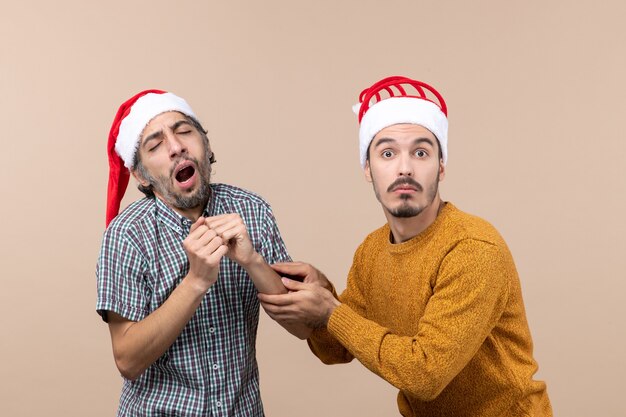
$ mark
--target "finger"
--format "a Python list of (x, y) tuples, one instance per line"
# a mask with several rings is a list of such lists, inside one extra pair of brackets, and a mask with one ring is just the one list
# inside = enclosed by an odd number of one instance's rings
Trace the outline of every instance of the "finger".
[(213, 260), (217, 261), (217, 262), (228, 253), (228, 247), (225, 245), (221, 245), (210, 255)]
[[(201, 224), (197, 226), (192, 230), (190, 228), (190, 232), (187, 238), (193, 240), (197, 240), (206, 233), (210, 230), (206, 225), (202, 224)], [(195, 224), (191, 226), (195, 226)]]
[(226, 255), (228, 251), (228, 247), (226, 245), (222, 245), (218, 247), (213, 251), (209, 253), (208, 250), (204, 251), (201, 256), (204, 261), (208, 265), (212, 267), (219, 267), (221, 259)]
[(293, 275), (306, 276), (310, 271), (310, 265), (305, 263), (299, 262), (287, 262), (283, 263), (277, 263), (270, 265), (276, 272), (281, 273), (285, 273)]
[(268, 294), (258, 293), (257, 296), (261, 302), (269, 305), (278, 306), (286, 306), (292, 304), (292, 299), (291, 294)]
[(247, 230), (245, 225), (240, 217), (236, 216), (228, 221), (220, 223), (213, 223), (210, 225), (211, 229), (215, 230), (218, 234), (222, 235), (228, 231), (235, 231), (235, 233), (229, 233), (229, 238), (239, 235), (247, 234)]
[(286, 319), (293, 319), (293, 315), (289, 308), (290, 307), (271, 305), (273, 304), (262, 303), (263, 308), (268, 315), (275, 320), (279, 321), (283, 321)]
[(269, 317), (276, 321), (278, 321), (278, 315), (268, 309), (272, 307), (265, 304), (262, 304), (262, 306), (265, 311), (268, 315)]
[(280, 314), (280, 308), (282, 307), (278, 307), (272, 304), (266, 303), (261, 302), (261, 304), (264, 309), (268, 315), (274, 319), (276, 319)]
[(237, 214), (225, 214), (217, 216), (207, 217), (204, 222), (211, 228), (213, 229), (234, 221), (241, 220), (240, 216)]
[(232, 216), (233, 213), (224, 213), (226, 214), (221, 214), (213, 216), (206, 217), (205, 220), (205, 221), (210, 222), (215, 221), (219, 221), (220, 219), (224, 219), (229, 217)]
[(283, 284), (288, 290), (293, 291), (300, 291), (310, 289), (311, 284), (306, 284), (298, 281), (282, 277), (284, 278), (281, 278)]
[[(237, 228), (237, 224), (233, 222), (228, 222), (217, 226), (210, 226), (212, 231), (213, 230), (221, 236), (226, 232), (230, 230), (235, 229)], [(230, 235), (232, 236), (232, 232)]]
[(200, 226), (204, 224), (205, 222), (205, 218), (201, 216), (192, 224), (192, 225), (190, 229), (190, 234)]
[(195, 242), (196, 247), (199, 249), (206, 246), (217, 236), (216, 232), (207, 228), (206, 232), (197, 238)]
[(235, 225), (228, 229), (222, 230), (217, 232), (225, 241), (229, 241), (232, 239), (238, 239), (245, 240), (247, 237), (246, 228), (242, 225)]
[(225, 246), (224, 243), (225, 243), (222, 238), (216, 235), (199, 251), (199, 255), (207, 258), (212, 255), (215, 251), (217, 251), (220, 246)]

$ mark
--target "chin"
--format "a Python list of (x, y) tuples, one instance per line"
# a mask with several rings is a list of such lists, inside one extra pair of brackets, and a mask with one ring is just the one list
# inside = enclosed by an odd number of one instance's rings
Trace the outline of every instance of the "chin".
[(392, 216), (396, 218), (409, 218), (418, 216), (425, 208), (415, 205), (409, 205), (403, 204), (390, 209), (391, 208), (385, 208), (388, 213)]

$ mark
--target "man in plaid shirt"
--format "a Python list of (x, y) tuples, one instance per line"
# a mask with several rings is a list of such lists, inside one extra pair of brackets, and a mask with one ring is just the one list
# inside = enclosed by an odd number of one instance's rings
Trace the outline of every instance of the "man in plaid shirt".
[[(98, 288), (97, 311), (109, 325), (115, 362), (124, 380), (117, 416), (263, 416), (255, 349), (259, 309), (257, 291), (276, 294), (286, 292), (278, 276), (267, 264), (290, 260), (269, 205), (259, 196), (232, 186), (210, 183), (211, 165), (215, 160), (205, 132), (188, 104), (180, 97), (158, 90), (146, 90), (122, 104), (112, 125), (108, 143), (110, 171), (107, 205), (107, 223), (96, 271)], [(118, 216), (119, 206), (129, 180), (129, 172), (134, 175), (146, 197), (132, 204)], [(310, 333), (306, 326), (287, 329), (303, 339)]]

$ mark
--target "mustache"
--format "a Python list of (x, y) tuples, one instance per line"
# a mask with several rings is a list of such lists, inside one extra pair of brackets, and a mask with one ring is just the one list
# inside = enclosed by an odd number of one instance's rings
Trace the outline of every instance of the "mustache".
[(403, 185), (409, 185), (413, 187), (418, 191), (421, 192), (423, 191), (423, 187), (417, 182), (413, 179), (409, 177), (402, 177), (400, 178), (399, 178), (395, 181), (388, 187), (387, 192), (391, 192), (396, 188)]

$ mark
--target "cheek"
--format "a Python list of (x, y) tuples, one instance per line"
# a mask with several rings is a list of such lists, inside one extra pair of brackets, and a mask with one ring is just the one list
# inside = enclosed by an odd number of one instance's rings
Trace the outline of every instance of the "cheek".
[(371, 181), (370, 181), (372, 185), (377, 192), (384, 191), (386, 191), (388, 187), (391, 183), (384, 175), (384, 173), (372, 173), (371, 176)]
[[(393, 176), (385, 169), (381, 169), (381, 167), (375, 167), (369, 170), (371, 182), (375, 183), (379, 188), (385, 183), (389, 183), (389, 179)], [(393, 181), (393, 178), (390, 180)]]
[(151, 164), (145, 166), (147, 172), (154, 178), (169, 177), (171, 168), (171, 164), (167, 161), (161, 161), (157, 159), (159, 158), (155, 158), (149, 162)]

